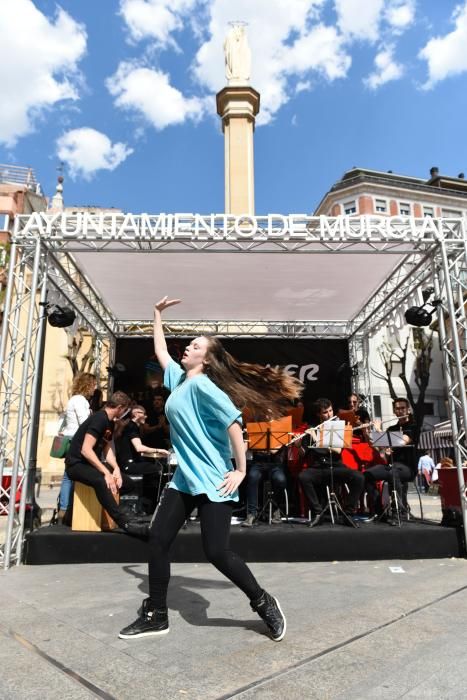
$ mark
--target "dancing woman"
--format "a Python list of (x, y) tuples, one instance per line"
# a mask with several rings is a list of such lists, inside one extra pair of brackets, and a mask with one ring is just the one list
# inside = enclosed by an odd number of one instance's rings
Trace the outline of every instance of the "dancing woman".
[[(160, 313), (181, 300), (164, 298), (155, 305), (154, 338), (156, 356), (164, 372), (164, 384), (171, 392), (165, 407), (171, 430), (171, 441), (177, 457), (178, 467), (156, 510), (149, 537), (149, 597), (144, 600), (140, 615), (135, 622), (122, 630), (119, 636), (125, 639), (164, 634), (169, 631), (167, 604), (166, 598), (170, 575), (169, 549), (178, 532), (194, 508), (198, 508), (203, 546), (207, 559), (248, 596), (252, 608), (266, 622), (272, 640), (280, 641), (286, 633), (286, 621), (277, 599), (262, 589), (243, 560), (229, 549), (229, 542), (232, 507), (238, 499), (238, 488), (246, 474), (246, 461), (241, 425), (241, 409), (248, 405), (255, 414), (270, 419), (281, 416), (292, 401), (301, 394), (301, 384), (283, 371), (239, 362), (226, 352), (218, 339), (205, 336), (196, 337), (186, 348), (179, 366), (168, 354)], [(235, 459), (235, 469), (231, 460), (232, 451)]]

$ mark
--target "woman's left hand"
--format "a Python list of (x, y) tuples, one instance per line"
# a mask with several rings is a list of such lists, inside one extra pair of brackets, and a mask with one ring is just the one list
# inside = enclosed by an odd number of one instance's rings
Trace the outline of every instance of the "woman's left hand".
[(226, 496), (231, 494), (235, 492), (245, 477), (245, 473), (238, 470), (233, 470), (226, 473), (223, 480), (221, 484), (218, 488), (221, 496)]

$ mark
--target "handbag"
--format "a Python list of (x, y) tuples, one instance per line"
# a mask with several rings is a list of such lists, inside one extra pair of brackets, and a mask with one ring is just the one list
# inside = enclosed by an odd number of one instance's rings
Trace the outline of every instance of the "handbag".
[(53, 438), (52, 445), (50, 451), (50, 456), (54, 458), (64, 458), (68, 452), (71, 442), (72, 436), (67, 436), (60, 434), (64, 427), (66, 420), (64, 416), (57, 435)]

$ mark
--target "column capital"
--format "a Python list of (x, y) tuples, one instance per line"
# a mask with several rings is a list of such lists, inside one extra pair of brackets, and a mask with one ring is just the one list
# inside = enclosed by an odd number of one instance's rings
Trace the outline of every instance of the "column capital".
[(216, 98), (217, 112), (222, 119), (224, 124), (226, 120), (237, 117), (246, 118), (254, 123), (255, 117), (258, 113), (260, 108), (260, 94), (252, 87), (247, 85), (243, 86), (227, 86), (217, 93)]

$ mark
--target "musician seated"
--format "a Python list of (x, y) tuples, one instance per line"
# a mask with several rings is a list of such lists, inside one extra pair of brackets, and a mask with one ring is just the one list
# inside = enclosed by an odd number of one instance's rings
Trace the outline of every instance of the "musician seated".
[[(312, 433), (302, 440), (302, 446), (305, 450), (309, 467), (300, 473), (298, 477), (312, 510), (312, 517), (308, 527), (314, 527), (320, 522), (323, 509), (321, 502), (318, 496), (317, 489), (331, 484), (331, 465), (333, 481), (338, 484), (342, 483), (346, 484), (349, 490), (344, 509), (347, 515), (351, 517), (355, 514), (358, 507), (359, 499), (364, 487), (364, 477), (359, 471), (346, 467), (340, 459), (342, 450), (338, 448), (313, 448), (314, 437)], [(316, 422), (320, 424), (331, 419), (334, 415), (332, 404), (328, 398), (320, 398), (315, 401), (313, 405)], [(343, 522), (347, 523), (345, 517)]]
[[(258, 488), (262, 479), (269, 479), (272, 485), (274, 500), (277, 505), (282, 501), (287, 484), (284, 462), (286, 458), (287, 452), (286, 448), (275, 449), (268, 452), (264, 451), (255, 450), (252, 463), (248, 471), (246, 480), (247, 516), (243, 522), (241, 527), (252, 527), (258, 515)], [(272, 517), (272, 523), (281, 523), (281, 512), (278, 506), (273, 512)]]
[[(409, 401), (405, 398), (396, 398), (393, 402), (393, 412), (399, 420), (387, 429), (389, 433), (394, 432), (402, 433), (405, 446), (389, 448), (384, 451), (386, 456), (387, 464), (374, 466), (365, 471), (365, 488), (367, 492), (369, 502), (376, 501), (376, 481), (387, 481), (390, 493), (395, 489), (398, 499), (400, 513), (405, 516), (408, 512), (408, 508), (405, 485), (415, 478), (416, 472), (414, 449), (409, 446), (414, 444), (416, 425), (410, 410)], [(392, 524), (397, 524), (395, 520), (395, 513), (393, 508), (388, 521)]]
[(129, 476), (143, 476), (143, 497), (149, 502), (151, 511), (155, 508), (155, 475), (160, 474), (161, 468), (160, 464), (150, 458), (167, 458), (168, 450), (153, 448), (142, 443), (140, 430), (146, 419), (146, 412), (143, 406), (136, 405), (131, 408), (129, 421), (119, 421), (114, 433), (115, 449), (118, 462), (121, 466), (121, 472)]

